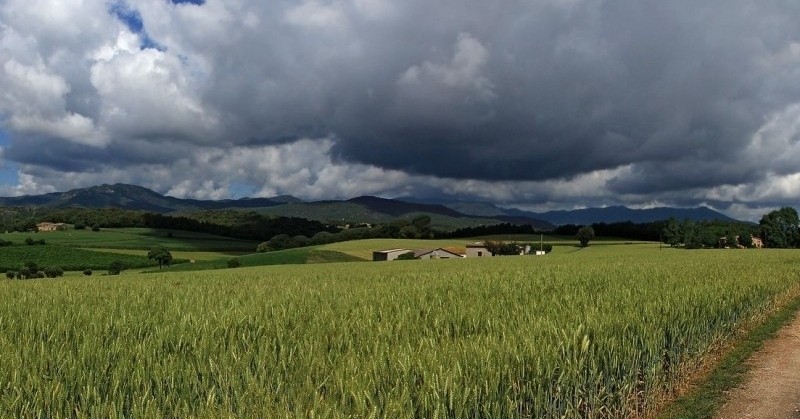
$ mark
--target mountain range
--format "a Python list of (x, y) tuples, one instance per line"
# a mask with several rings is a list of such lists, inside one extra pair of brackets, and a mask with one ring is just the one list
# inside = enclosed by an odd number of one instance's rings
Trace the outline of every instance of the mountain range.
[(456, 227), (492, 224), (502, 222), (531, 225), (544, 230), (552, 229), (555, 225), (572, 224), (582, 225), (602, 222), (609, 223), (627, 221), (642, 223), (662, 220), (672, 217), (679, 219), (736, 221), (707, 207), (632, 209), (620, 206), (553, 211), (538, 213), (512, 208), (503, 208), (488, 202), (479, 202), (422, 200), (409, 197), (390, 199), (368, 196), (362, 196), (347, 200), (334, 200), (306, 202), (290, 195), (267, 198), (249, 198), (218, 200), (183, 199), (164, 195), (140, 186), (124, 184), (104, 185), (38, 195), (11, 197), (0, 197), (0, 206), (36, 206), (57, 208), (74, 207), (99, 208), (112, 207), (161, 213), (176, 213), (203, 210), (228, 209), (251, 209), (268, 214), (316, 219), (324, 222), (337, 221), (374, 223), (379, 222), (388, 222), (395, 218), (423, 214), (431, 215), (434, 224), (444, 224)]

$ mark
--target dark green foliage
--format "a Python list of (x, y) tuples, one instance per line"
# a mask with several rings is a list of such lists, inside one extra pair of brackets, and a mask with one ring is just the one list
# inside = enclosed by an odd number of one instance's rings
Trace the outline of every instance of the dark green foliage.
[(96, 232), (100, 231), (100, 225), (98, 224), (94, 224), (91, 229)]
[(0, 240), (0, 247), (4, 247), (13, 245), (13, 242), (4, 240)]
[[(519, 225), (507, 223), (503, 223), (487, 226), (481, 226), (461, 228), (448, 233), (439, 232), (435, 235), (440, 238), (457, 238), (472, 237), (494, 235), (523, 234), (538, 234), (542, 232), (530, 225)], [(565, 235), (575, 235), (575, 232)], [(565, 233), (556, 233), (560, 235)]]
[(233, 258), (227, 261), (227, 267), (230, 268), (236, 268), (241, 267), (241, 263), (239, 259), (237, 258)]
[(595, 232), (592, 226), (584, 226), (578, 230), (576, 235), (579, 241), (581, 247), (586, 247), (589, 245), (589, 241), (595, 237)]
[(124, 262), (120, 260), (114, 260), (108, 267), (108, 274), (111, 275), (119, 275), (122, 271), (126, 269), (126, 266)]
[(164, 266), (169, 266), (173, 259), (173, 258), (168, 248), (164, 246), (158, 245), (151, 247), (147, 255), (148, 259), (157, 261), (160, 269)]
[(49, 267), (44, 270), (43, 272), (46, 277), (50, 278), (54, 278), (63, 276), (64, 272), (63, 269), (57, 266), (52, 266), (54, 267)]
[(525, 246), (514, 242), (493, 241), (489, 240), (484, 242), (486, 249), (494, 255), (519, 255), (522, 250)]
[(296, 247), (291, 237), (287, 234), (280, 234), (271, 238), (268, 242), (269, 246), (271, 250), (281, 250)]
[(398, 256), (396, 260), (412, 260), (416, 259), (414, 255), (414, 252), (408, 252)]
[(29, 237), (25, 239), (25, 244), (28, 245), (45, 245), (46, 243), (44, 239), (35, 240), (30, 237)]
[(6, 271), (6, 277), (9, 279), (13, 279), (17, 276), (17, 272), (11, 270), (7, 270), (9, 271)]
[(739, 234), (738, 241), (740, 245), (746, 248), (752, 248), (753, 246), (753, 237), (751, 233), (749, 232), (743, 232)]
[(84, 275), (87, 276), (91, 276), (92, 274), (92, 270), (90, 269), (85, 269), (83, 272)]
[(683, 237), (680, 226), (674, 218), (670, 218), (667, 222), (663, 229), (662, 234), (662, 239), (664, 243), (669, 245), (675, 247), (681, 244)]
[(79, 222), (74, 224), (74, 229), (77, 230), (83, 230), (86, 228), (84, 223)]
[(190, 213), (180, 216), (167, 216), (159, 214), (143, 214), (144, 226), (155, 228), (160, 228), (189, 231), (202, 232), (247, 240), (266, 241), (277, 235), (284, 234), (291, 236), (302, 235), (311, 236), (321, 231), (336, 232), (337, 228), (323, 224), (319, 222), (295, 217), (269, 217), (252, 211), (248, 212), (228, 210), (210, 210)]
[(795, 248), (800, 247), (800, 219), (796, 210), (790, 207), (785, 207), (764, 215), (759, 222), (766, 247), (775, 248)]

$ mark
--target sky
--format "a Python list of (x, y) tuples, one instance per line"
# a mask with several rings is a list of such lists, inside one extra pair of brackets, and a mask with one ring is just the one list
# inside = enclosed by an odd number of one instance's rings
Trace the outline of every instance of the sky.
[(533, 210), (620, 205), (635, 207), (706, 205), (738, 218), (753, 220), (777, 206), (797, 206), (800, 189), (800, 2), (785, 0), (677, 0), (665, 2), (634, 0), (403, 0), (279, 0), (264, 2), (227, 0), (0, 0), (0, 196), (36, 194), (116, 182), (138, 184), (172, 196), (210, 199), (289, 194), (309, 200), (375, 195), (486, 201)]

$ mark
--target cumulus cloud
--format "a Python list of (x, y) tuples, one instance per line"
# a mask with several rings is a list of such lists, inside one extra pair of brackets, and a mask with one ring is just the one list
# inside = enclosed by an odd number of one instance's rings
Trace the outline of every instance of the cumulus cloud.
[(255, 193), (288, 193), (319, 198), (376, 193), (445, 194), (540, 206), (604, 204), (708, 203), (725, 208), (756, 207), (762, 199), (778, 205), (800, 198), (800, 191), (791, 186), (800, 172), (798, 130), (800, 118), (800, 6), (780, 1), (734, 0), (678, 1), (644, 5), (635, 0), (536, 0), (531, 2), (336, 0), (236, 1), (92, 0), (6, 0), (0, 4), (0, 125), (10, 138), (2, 157), (18, 163), (29, 185), (82, 186), (100, 179), (123, 179), (185, 196), (224, 197), (232, 184), (248, 184)]

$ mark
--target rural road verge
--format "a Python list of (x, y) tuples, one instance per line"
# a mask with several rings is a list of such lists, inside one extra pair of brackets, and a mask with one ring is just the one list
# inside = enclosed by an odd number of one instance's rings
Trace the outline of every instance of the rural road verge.
[(800, 419), (800, 313), (797, 313), (792, 321), (777, 332), (776, 337), (764, 343), (763, 347), (750, 357), (747, 362), (749, 369), (741, 385), (731, 390), (727, 396), (727, 401), (713, 417), (721, 419), (756, 418), (785, 419)]

